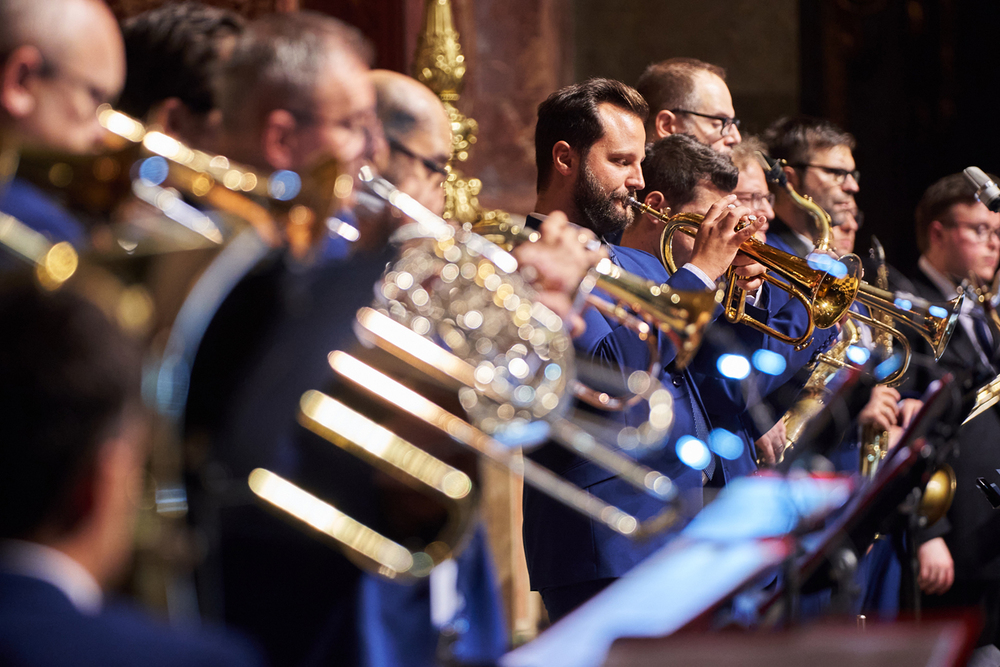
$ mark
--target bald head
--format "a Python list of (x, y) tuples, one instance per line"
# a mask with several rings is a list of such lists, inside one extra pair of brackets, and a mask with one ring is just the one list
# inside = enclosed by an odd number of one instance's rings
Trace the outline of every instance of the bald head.
[(375, 87), (377, 112), (390, 148), (384, 175), (402, 190), (438, 214), (444, 211), (443, 168), (451, 158), (452, 135), (449, 117), (440, 99), (428, 88), (414, 79), (392, 71), (374, 70), (369, 75)]
[(122, 88), (125, 71), (124, 46), (117, 22), (107, 5), (100, 0), (0, 0), (0, 52), (4, 58), (0, 74), (0, 126), (23, 144), (73, 152), (86, 152), (99, 143), (101, 131), (96, 119), (96, 110), (100, 104), (114, 101)]

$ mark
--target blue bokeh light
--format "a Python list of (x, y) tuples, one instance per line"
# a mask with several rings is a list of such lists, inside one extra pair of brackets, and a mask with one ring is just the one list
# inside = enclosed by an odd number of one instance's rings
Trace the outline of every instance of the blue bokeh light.
[(742, 439), (738, 436), (724, 429), (719, 428), (714, 430), (709, 434), (708, 442), (710, 450), (726, 460), (736, 460), (741, 456), (744, 450), (744, 444)]
[(928, 311), (930, 315), (935, 317), (942, 318), (946, 318), (949, 316), (949, 312), (944, 308), (940, 306), (935, 305), (929, 307)]
[(270, 177), (268, 183), (268, 190), (270, 195), (274, 198), (280, 201), (289, 201), (295, 198), (301, 190), (301, 178), (294, 172), (286, 170), (280, 170), (273, 173)]
[(871, 354), (869, 350), (861, 346), (856, 345), (852, 345), (847, 348), (846, 355), (848, 360), (857, 365), (864, 365), (869, 359)]
[(786, 367), (786, 360), (780, 354), (767, 350), (760, 349), (753, 353), (752, 358), (753, 366), (763, 373), (774, 376), (779, 375), (785, 371)]
[(694, 469), (703, 470), (708, 466), (711, 459), (711, 453), (705, 443), (698, 439), (692, 436), (687, 435), (679, 438), (676, 444), (676, 451), (679, 459), (684, 463)]
[(873, 372), (874, 377), (878, 381), (882, 381), (900, 368), (902, 363), (903, 356), (901, 353), (897, 353), (876, 366)]
[(169, 164), (165, 158), (158, 156), (153, 156), (142, 161), (139, 166), (138, 172), (141, 179), (151, 185), (155, 186), (159, 185), (165, 181), (169, 174)]
[(912, 310), (912, 303), (909, 299), (901, 298), (897, 298), (894, 302), (895, 305), (902, 310), (907, 311)]
[(842, 278), (848, 276), (848, 269), (842, 262), (824, 253), (812, 253), (807, 256), (807, 262), (809, 266), (819, 271), (830, 274), (837, 278)]
[(750, 363), (744, 356), (737, 354), (722, 354), (717, 361), (717, 367), (720, 373), (724, 376), (732, 379), (741, 380), (749, 376), (751, 369)]

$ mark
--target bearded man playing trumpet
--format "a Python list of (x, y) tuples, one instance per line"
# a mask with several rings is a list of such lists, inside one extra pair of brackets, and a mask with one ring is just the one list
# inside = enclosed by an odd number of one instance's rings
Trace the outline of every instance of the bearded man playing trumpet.
[[(613, 239), (633, 222), (634, 215), (627, 201), (630, 191), (644, 188), (641, 164), (644, 156), (647, 104), (630, 86), (606, 79), (593, 79), (555, 92), (540, 105), (536, 130), (536, 162), (538, 169), (538, 197), (533, 218), (538, 222), (552, 214), (544, 224), (566, 217), (604, 240)], [(668, 541), (668, 534), (638, 544), (571, 513), (537, 493), (526, 488), (524, 510), (525, 547), (532, 588), (540, 591), (551, 619), (555, 621), (585, 601)], [(706, 445), (710, 423), (691, 374), (670, 364), (675, 352), (664, 337), (659, 346), (664, 366), (659, 378), (674, 397), (675, 422), (667, 443), (641, 458), (641, 462), (671, 477), (692, 510), (701, 506), (703, 482), (728, 479), (730, 462), (710, 453)], [(685, 291), (715, 290), (715, 281), (735, 263), (748, 288), (758, 287), (763, 267), (736, 255), (741, 244), (763, 225), (762, 220), (739, 226), (749, 212), (730, 196), (711, 202), (688, 262), (671, 277), (633, 260), (612, 243), (605, 246), (611, 259), (627, 271)], [(548, 446), (534, 455), (540, 462), (609, 503), (625, 504), (642, 520), (659, 510), (658, 504), (593, 465)], [(597, 357), (616, 369), (643, 369), (649, 367), (650, 347), (629, 329), (593, 311), (585, 311), (586, 331), (575, 339), (578, 351)], [(644, 420), (641, 407), (624, 412), (621, 418), (628, 424)], [(691, 449), (678, 448), (678, 441), (698, 449), (693, 457)], [(696, 468), (684, 462), (684, 457), (698, 464)]]

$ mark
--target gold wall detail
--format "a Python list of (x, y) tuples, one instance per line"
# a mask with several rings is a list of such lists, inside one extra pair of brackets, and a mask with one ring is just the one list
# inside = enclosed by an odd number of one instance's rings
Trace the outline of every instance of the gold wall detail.
[(464, 115), (455, 105), (460, 98), (466, 72), (466, 65), (458, 34), (454, 24), (451, 0), (427, 0), (422, 28), (419, 34), (414, 64), (414, 76), (437, 94), (442, 101), (450, 118), (453, 137), (452, 157), (449, 176), (445, 183), (446, 195), (445, 218), (471, 224), (483, 221), (509, 219), (508, 214), (500, 210), (483, 211), (477, 199), (483, 184), (478, 178), (466, 178), (457, 167), (457, 163), (465, 162), (476, 139), (478, 124), (475, 120)]

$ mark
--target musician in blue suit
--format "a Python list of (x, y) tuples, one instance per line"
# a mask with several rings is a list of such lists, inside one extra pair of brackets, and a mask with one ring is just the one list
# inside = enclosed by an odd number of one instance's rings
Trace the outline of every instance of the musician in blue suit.
[(69, 291), (45, 292), (34, 284), (29, 273), (9, 276), (0, 292), (0, 316), (6, 324), (0, 330), (0, 415), (5, 431), (0, 447), (3, 463), (0, 484), (0, 664), (11, 667), (81, 665), (229, 666), (262, 664), (250, 647), (219, 634), (174, 631), (138, 611), (106, 600), (106, 594), (127, 565), (144, 468), (146, 431), (140, 404), (140, 356), (128, 339), (91, 303)]
[[(732, 477), (754, 471), (753, 446), (761, 431), (770, 427), (770, 423), (756, 424), (749, 411), (764, 397), (788, 381), (796, 370), (807, 363), (835, 337), (835, 331), (816, 331), (810, 344), (801, 350), (746, 325), (732, 325), (720, 319), (709, 332), (691, 367), (702, 395), (706, 400), (711, 425), (742, 438), (741, 457), (723, 466)], [(705, 214), (711, 203), (732, 192), (737, 187), (739, 172), (729, 157), (721, 154), (685, 135), (672, 135), (647, 147), (643, 170), (646, 186), (640, 196), (649, 207), (675, 214), (684, 213)], [(801, 302), (787, 299), (784, 292), (766, 283), (750, 294), (744, 307), (749, 315), (794, 339), (805, 333), (810, 318)], [(667, 275), (660, 259), (663, 221), (645, 212), (623, 233), (621, 251), (643, 257), (645, 266), (649, 267), (643, 275), (658, 280)], [(717, 365), (722, 354), (735, 353), (750, 359), (759, 349), (771, 353), (770, 364), (758, 361), (768, 372), (753, 370), (745, 380), (722, 374)], [(681, 265), (695, 250), (690, 236), (676, 232), (672, 242), (674, 262)], [(659, 265), (661, 275), (653, 273)]]
[[(640, 164), (644, 156), (646, 103), (631, 87), (606, 79), (594, 79), (557, 91), (540, 105), (536, 137), (536, 162), (538, 169), (538, 197), (534, 217), (541, 218), (557, 210), (601, 238), (620, 233), (635, 217), (624, 197), (644, 185)], [(560, 618), (666, 543), (670, 535), (661, 535), (644, 542), (633, 542), (577, 515), (530, 489), (525, 489), (524, 538), (532, 589), (540, 590), (551, 619)], [(677, 452), (677, 439), (688, 434), (707, 439), (708, 425), (701, 399), (689, 373), (670, 366), (674, 352), (664, 338), (660, 345), (664, 369), (659, 378), (673, 395), (676, 415), (671, 435), (662, 447), (642, 457), (641, 461), (673, 478), (691, 513), (700, 508), (703, 481), (726, 477), (726, 465), (692, 467), (683, 462)], [(733, 205), (735, 197), (725, 197), (710, 208), (689, 263), (674, 275), (661, 277), (674, 288), (684, 290), (714, 290), (714, 282), (731, 265), (740, 245), (760, 226), (756, 223), (736, 232), (737, 223), (749, 211)], [(603, 470), (549, 444), (533, 455), (539, 462), (606, 501), (616, 504), (643, 521), (662, 510), (663, 506)], [(585, 315), (587, 330), (575, 340), (578, 349), (618, 368), (646, 369), (650, 357), (647, 345), (621, 326), (589, 311)], [(628, 270), (654, 270), (615, 246), (607, 246), (610, 258)], [(645, 417), (640, 406), (616, 417), (625, 424), (635, 425)], [(752, 278), (762, 269), (747, 261), (740, 271)]]

